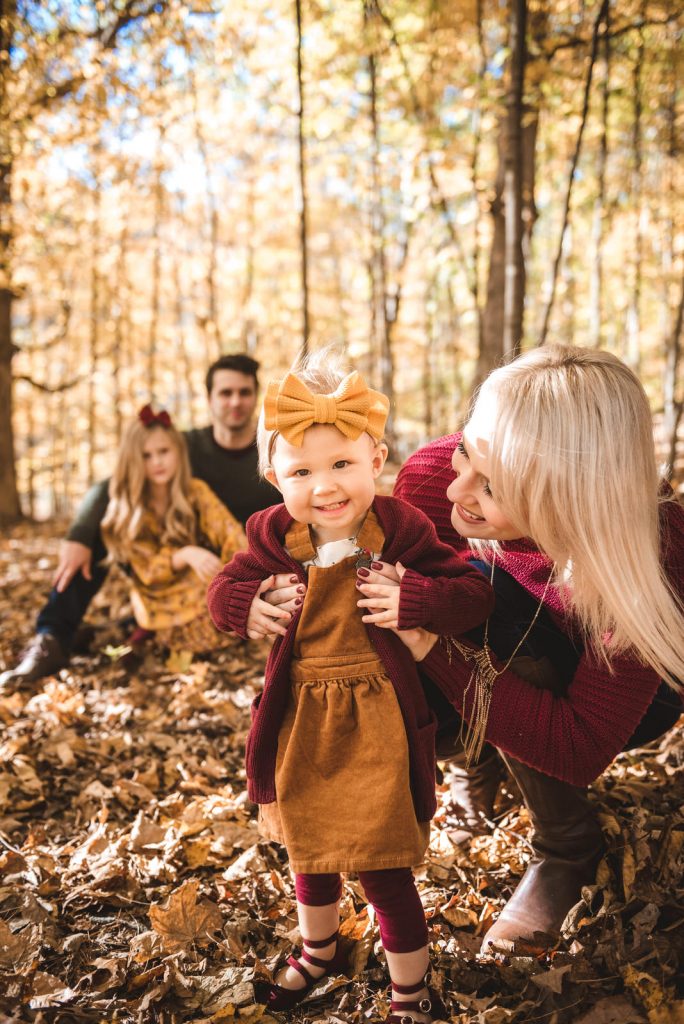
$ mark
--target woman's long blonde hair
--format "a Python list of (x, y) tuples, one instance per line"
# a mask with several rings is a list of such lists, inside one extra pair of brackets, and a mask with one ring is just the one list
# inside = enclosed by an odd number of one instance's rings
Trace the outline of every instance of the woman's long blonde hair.
[(109, 560), (126, 562), (130, 556), (131, 545), (140, 535), (148, 499), (148, 491), (143, 454), (143, 447), (152, 430), (162, 429), (178, 452), (178, 470), (170, 483), (169, 503), (163, 522), (162, 543), (182, 545), (194, 543), (196, 538), (196, 516), (189, 497), (191, 472), (187, 448), (183, 436), (173, 427), (155, 423), (148, 426), (138, 416), (125, 430), (109, 487), (109, 502), (102, 524), (102, 535), (108, 550)]
[(684, 606), (664, 574), (661, 552), (660, 504), (675, 498), (660, 494), (661, 481), (656, 462), (651, 415), (645, 391), (635, 374), (616, 357), (608, 352), (553, 345), (534, 350), (492, 373), (482, 386), (476, 403), (492, 399), (492, 425), (489, 437), (491, 469), (490, 485), (495, 501), (524, 536), (529, 536), (556, 565), (558, 585), (580, 623), (591, 648), (606, 658), (625, 653), (636, 656), (678, 690), (684, 678)]

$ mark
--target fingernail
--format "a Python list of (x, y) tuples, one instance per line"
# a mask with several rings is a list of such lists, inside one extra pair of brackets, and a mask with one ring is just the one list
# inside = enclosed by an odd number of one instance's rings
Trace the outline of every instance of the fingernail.
[(301, 585), (297, 587), (297, 593), (302, 595), (306, 592), (306, 588), (302, 585)]
[(294, 603), (297, 607), (303, 603), (303, 598), (299, 597), (298, 597), (294, 599)]
[(298, 581), (298, 577), (294, 575), (290, 577), (290, 583), (297, 583)]
[(374, 560), (371, 564), (371, 568), (375, 570), (382, 570), (383, 566), (382, 563), (375, 561)]
[(368, 569), (364, 567), (362, 567), (357, 570), (358, 575), (364, 578), (365, 578), (369, 577), (370, 573)]
[(355, 584), (356, 587), (360, 589), (363, 585), (360, 581), (357, 580)]

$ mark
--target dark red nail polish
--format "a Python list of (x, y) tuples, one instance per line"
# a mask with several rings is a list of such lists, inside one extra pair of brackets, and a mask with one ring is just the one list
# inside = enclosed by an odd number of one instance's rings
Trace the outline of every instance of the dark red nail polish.
[(294, 599), (294, 603), (297, 607), (303, 603), (303, 598), (299, 597), (298, 597)]
[(370, 574), (368, 569), (364, 567), (357, 569), (357, 574), (362, 577), (365, 578), (369, 577)]
[(298, 577), (294, 575), (290, 577), (290, 583), (297, 583), (298, 581)]
[(297, 587), (297, 591), (296, 592), (303, 595), (306, 591), (305, 585), (301, 585)]
[(382, 570), (383, 566), (382, 563), (375, 561), (374, 560), (371, 564), (371, 568), (377, 571), (378, 570)]

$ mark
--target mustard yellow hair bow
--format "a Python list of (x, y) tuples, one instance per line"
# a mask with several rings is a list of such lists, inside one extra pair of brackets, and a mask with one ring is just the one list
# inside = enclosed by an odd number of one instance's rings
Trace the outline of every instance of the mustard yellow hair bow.
[(386, 396), (369, 388), (359, 373), (355, 371), (347, 375), (332, 394), (315, 394), (294, 374), (290, 373), (281, 381), (271, 381), (268, 385), (264, 401), (264, 421), (266, 429), (277, 431), (291, 444), (297, 447), (301, 447), (305, 430), (315, 424), (332, 424), (351, 440), (356, 440), (365, 430), (377, 441), (382, 438), (389, 409), (389, 401)]

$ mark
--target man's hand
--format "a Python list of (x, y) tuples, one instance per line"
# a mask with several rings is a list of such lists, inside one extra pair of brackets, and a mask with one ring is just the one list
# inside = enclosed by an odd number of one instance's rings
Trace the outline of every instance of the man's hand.
[(371, 623), (383, 628), (398, 630), (400, 591), (400, 582), (406, 570), (398, 561), (395, 567), (388, 563), (374, 562), (371, 569), (358, 569), (357, 574), (357, 587), (363, 596), (357, 603), (358, 607), (369, 611), (361, 617), (364, 623)]
[(76, 574), (80, 571), (85, 579), (89, 581), (92, 579), (91, 569), (92, 565), (92, 551), (90, 547), (75, 541), (66, 540), (61, 543), (58, 565), (53, 576), (52, 584), (59, 593), (63, 592)]
[[(260, 585), (250, 607), (246, 627), (247, 636), (251, 639), (260, 639), (266, 636), (276, 634), (284, 636), (291, 618), (291, 612), (281, 605), (277, 606), (262, 598), (268, 592), (278, 588), (277, 581), (283, 577), (272, 575), (263, 581)], [(283, 578), (289, 580), (288, 576)]]
[(193, 545), (188, 545), (178, 550), (172, 557), (172, 564), (175, 570), (185, 565), (190, 566), (203, 582), (208, 584), (215, 577), (222, 567), (220, 559), (212, 552), (204, 548)]

